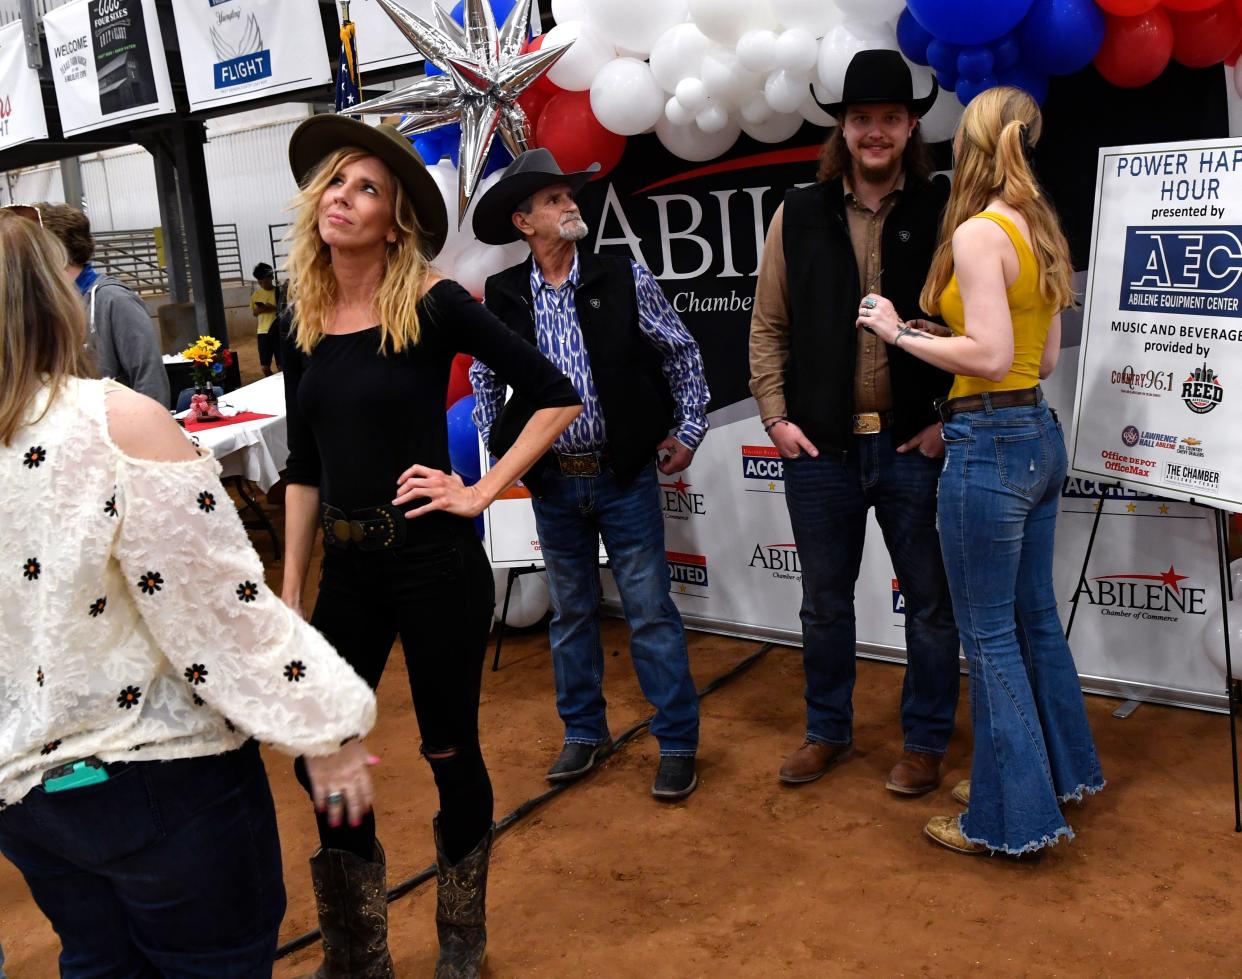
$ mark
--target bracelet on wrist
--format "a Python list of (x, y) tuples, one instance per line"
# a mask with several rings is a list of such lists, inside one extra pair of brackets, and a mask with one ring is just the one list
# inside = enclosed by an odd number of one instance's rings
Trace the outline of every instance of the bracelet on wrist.
[(772, 428), (781, 423), (788, 423), (788, 419), (782, 416), (773, 419), (764, 425), (764, 430), (765, 434), (769, 434)]

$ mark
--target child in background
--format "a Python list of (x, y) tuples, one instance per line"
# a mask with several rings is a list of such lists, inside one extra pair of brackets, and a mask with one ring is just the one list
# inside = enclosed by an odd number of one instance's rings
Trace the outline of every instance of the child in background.
[(274, 270), (266, 263), (260, 263), (254, 267), (252, 274), (258, 285), (252, 294), (250, 302), (252, 314), (257, 318), (257, 330), (258, 354), (264, 377), (272, 374), (271, 363), (275, 359), (277, 370), (281, 370), (283, 366), (281, 356), (279, 334), (272, 329), (278, 313), (277, 296), (274, 280)]

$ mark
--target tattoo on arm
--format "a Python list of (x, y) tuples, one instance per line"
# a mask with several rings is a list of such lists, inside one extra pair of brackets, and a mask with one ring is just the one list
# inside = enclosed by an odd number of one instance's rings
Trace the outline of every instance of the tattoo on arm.
[(929, 338), (933, 335), (910, 326), (907, 323), (900, 328), (894, 340), (894, 346), (898, 345), (901, 338), (907, 336), (913, 336), (917, 338)]

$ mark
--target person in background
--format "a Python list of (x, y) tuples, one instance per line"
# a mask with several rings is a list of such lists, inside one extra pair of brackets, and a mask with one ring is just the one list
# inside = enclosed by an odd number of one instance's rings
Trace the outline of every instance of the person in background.
[(375, 697), (353, 668), (265, 587), (263, 567), (219, 478), (220, 464), (190, 443), (164, 406), (111, 380), (91, 380), (84, 314), (78, 294), (64, 274), (65, 249), (36, 223), (0, 212), (0, 508), (0, 705), (0, 852), (17, 867), (61, 939), (60, 971), (67, 976), (270, 977), (285, 899), (276, 816), (257, 742), (307, 758), (316, 798), (333, 821), (360, 821), (371, 805), (370, 757), (361, 739), (375, 722)]
[(905, 316), (921, 316), (918, 297), (934, 252), (938, 224), (948, 191), (944, 181), (929, 181), (927, 154), (918, 126), (937, 93), (915, 100), (910, 70), (898, 51), (857, 53), (847, 68), (842, 101), (824, 108), (838, 118), (821, 152), (816, 184), (789, 192), (769, 226), (757, 284), (750, 340), (751, 387), (766, 431), (784, 460), (786, 502), (802, 568), (802, 619), (806, 710), (805, 739), (778, 770), (780, 782), (796, 787), (817, 779), (852, 753), (856, 639), (854, 592), (863, 554), (868, 509), (873, 507), (905, 601), (906, 668), (900, 707), (905, 749), (885, 781), (887, 790), (910, 797), (930, 792), (941, 784), (941, 764), (953, 732), (960, 684), (958, 642), (935, 522), (936, 487), (943, 447), (933, 401), (947, 393), (952, 376), (855, 329), (859, 297), (882, 285)]
[(88, 216), (72, 205), (40, 203), (36, 206), (44, 227), (60, 240), (69, 257), (68, 272), (74, 279), (86, 307), (88, 343), (100, 377), (111, 378), (167, 407), (171, 407), (169, 382), (163, 363), (157, 332), (142, 300), (131, 288), (117, 278), (98, 271), (91, 265), (95, 244)]
[(278, 372), (283, 366), (280, 331), (274, 328), (279, 313), (277, 292), (274, 280), (274, 270), (266, 263), (258, 263), (252, 273), (257, 285), (250, 298), (251, 313), (256, 317), (256, 334), (259, 360), (264, 376), (272, 374), (271, 365), (274, 359)]
[[(527, 475), (554, 613), (550, 630), (559, 714), (565, 726), (563, 749), (545, 777), (552, 782), (571, 780), (588, 771), (611, 747), (602, 686), (604, 659), (600, 634), (599, 541), (602, 536), (631, 633), (631, 656), (643, 693), (656, 710), (650, 729), (659, 742), (660, 760), (651, 792), (660, 801), (686, 798), (697, 787), (698, 707), (681, 616), (671, 597), (657, 471), (668, 476), (686, 470), (707, 431), (708, 388), (699, 349), (649, 270), (628, 259), (578, 249), (588, 230), (573, 196), (599, 167), (564, 175), (549, 150), (537, 149), (521, 154), (477, 204), (472, 226), (479, 240), (492, 244), (525, 241), (531, 258), (486, 280), (485, 303), (525, 343), (540, 350), (571, 378), (585, 406), (582, 413)], [(504, 403), (505, 388), (521, 379), (484, 357), (469, 372), (477, 400), (474, 421), (493, 455), (504, 451), (532, 407), (519, 395)]]
[(921, 296), (923, 309), (943, 316), (949, 330), (927, 329), (927, 323), (905, 323), (890, 301), (873, 292), (862, 299), (856, 323), (892, 346), (956, 376), (949, 398), (939, 407), (947, 453), (939, 484), (938, 513), (942, 547), (960, 636), (969, 664), (974, 736), (972, 778), (953, 793), (968, 806), (961, 815), (932, 817), (924, 831), (934, 842), (962, 854), (1029, 854), (1073, 835), (1060, 807), (1104, 786), (1074, 661), (1060, 622), (1053, 586), (1054, 530), (1068, 464), (1061, 426), (1044, 399), (1038, 382), (1053, 372), (1060, 352), (1061, 311), (1073, 304), (1070, 252), (1056, 212), (1031, 169), (1031, 153), (1043, 127), (1040, 111), (1031, 96), (1016, 88), (996, 87), (979, 94), (967, 107), (954, 140), (955, 177), (935, 257)]

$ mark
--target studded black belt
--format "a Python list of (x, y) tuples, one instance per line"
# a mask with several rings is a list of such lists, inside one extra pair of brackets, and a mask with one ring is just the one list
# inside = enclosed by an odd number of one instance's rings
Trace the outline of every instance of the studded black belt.
[(340, 549), (356, 549), (362, 551), (374, 551), (399, 547), (404, 543), (406, 535), (406, 520), (401, 510), (391, 505), (382, 505), (348, 512), (327, 504), (321, 504), (321, 523), (323, 528), (325, 546)]

